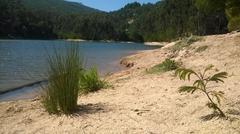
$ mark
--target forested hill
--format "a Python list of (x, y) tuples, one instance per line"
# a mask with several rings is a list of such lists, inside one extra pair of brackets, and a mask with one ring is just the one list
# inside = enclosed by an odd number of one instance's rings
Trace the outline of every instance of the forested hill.
[(95, 10), (76, 3), (71, 3), (61, 0), (0, 0), (0, 38), (30, 38), (34, 39), (71, 38), (79, 38), (89, 40), (105, 40), (128, 41), (136, 41), (140, 42), (147, 41), (169, 41), (180, 37), (192, 35), (205, 35), (226, 33), (227, 32), (240, 29), (240, 0), (162, 0), (154, 4), (146, 4), (142, 5), (136, 2), (127, 5), (120, 10), (108, 13)]
[(62, 14), (67, 14), (89, 12), (98, 12), (100, 11), (86, 6), (80, 3), (64, 1), (65, 0), (21, 0), (23, 5), (27, 8), (31, 10), (35, 10), (47, 11)]

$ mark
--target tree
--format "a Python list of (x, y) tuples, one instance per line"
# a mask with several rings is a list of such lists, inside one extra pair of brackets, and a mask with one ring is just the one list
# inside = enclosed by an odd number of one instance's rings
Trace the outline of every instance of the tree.
[(229, 31), (239, 30), (240, 28), (240, 1), (238, 0), (196, 0), (196, 5), (198, 8), (198, 9), (203, 11), (207, 13), (216, 12), (220, 10), (225, 10), (225, 13), (228, 19), (229, 23), (228, 22), (228, 27)]

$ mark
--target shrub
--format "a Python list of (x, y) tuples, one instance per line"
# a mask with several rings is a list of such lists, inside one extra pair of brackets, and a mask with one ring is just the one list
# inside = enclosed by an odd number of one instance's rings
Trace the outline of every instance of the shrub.
[(49, 65), (48, 76), (48, 84), (43, 95), (43, 99), (42, 101), (45, 108), (50, 114), (55, 114), (61, 112), (65, 114), (69, 114), (75, 111), (77, 107), (78, 94), (80, 89), (79, 82), (83, 70), (78, 47), (74, 46), (72, 46), (66, 49), (66, 53), (64, 52), (57, 52), (56, 50), (53, 56), (49, 56), (48, 61)]
[(186, 80), (186, 79), (190, 80), (192, 75), (196, 76), (197, 78), (197, 79), (193, 84), (192, 86), (183, 86), (179, 88), (179, 92), (185, 92), (192, 93), (192, 94), (196, 91), (200, 91), (204, 93), (208, 99), (209, 101), (209, 103), (207, 103), (207, 106), (212, 109), (216, 112), (218, 112), (220, 116), (225, 117), (226, 117), (224, 113), (220, 108), (219, 106), (224, 93), (222, 91), (218, 91), (210, 90), (210, 87), (208, 87), (209, 83), (214, 82), (218, 83), (219, 82), (224, 82), (223, 79), (228, 77), (226, 72), (222, 72), (212, 75), (207, 75), (207, 72), (213, 68), (213, 66), (211, 65), (207, 67), (206, 67), (204, 71), (202, 73), (198, 73), (190, 69), (186, 69), (182, 68), (176, 70), (176, 74), (180, 79), (181, 80)]
[(240, 30), (240, 16), (236, 17), (234, 17), (229, 20), (228, 27), (229, 31), (231, 31)]
[(83, 75), (81, 76), (80, 81), (80, 86), (82, 90), (83, 93), (87, 93), (97, 91), (108, 86), (107, 82), (101, 80), (99, 76), (96, 68), (92, 68), (89, 70), (85, 71)]
[(194, 51), (199, 53), (205, 51), (208, 47), (209, 46), (201, 46), (199, 47)]
[(154, 73), (165, 72), (174, 70), (178, 68), (178, 64), (173, 60), (167, 58), (166, 60), (161, 63), (153, 67), (148, 70), (147, 69), (147, 73)]
[(171, 47), (172, 52), (176, 52), (180, 51), (185, 48), (188, 47), (195, 42), (196, 42), (202, 39), (201, 37), (197, 36), (195, 36), (191, 35), (190, 37), (186, 37), (181, 40), (175, 44), (175, 45)]

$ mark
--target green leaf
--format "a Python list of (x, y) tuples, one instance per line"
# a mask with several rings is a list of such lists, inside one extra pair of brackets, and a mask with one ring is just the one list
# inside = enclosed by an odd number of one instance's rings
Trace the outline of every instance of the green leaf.
[(202, 89), (204, 86), (204, 82), (201, 80), (196, 80), (193, 85), (197, 87)]
[(215, 96), (219, 104), (221, 104), (221, 100), (219, 96), (217, 95)]
[(221, 91), (216, 92), (218, 91), (211, 91), (209, 92), (212, 96), (216, 97), (217, 100), (220, 105), (221, 101), (221, 98), (223, 98), (224, 93)]
[(208, 107), (213, 109), (216, 110), (217, 108), (216, 104), (214, 104), (210, 102), (206, 104)]
[(227, 75), (229, 75), (225, 72), (222, 72), (218, 73), (209, 78), (209, 81), (213, 81), (218, 83), (219, 82), (223, 82), (223, 83), (225, 82), (221, 79), (226, 78), (227, 78)]
[(220, 91), (219, 91), (218, 93), (222, 98), (224, 94), (224, 92)]
[(211, 65), (209, 65), (205, 68), (204, 73), (212, 69), (214, 67), (211, 63)]
[(189, 92), (187, 93), (191, 92), (192, 92), (192, 93), (198, 89), (197, 87), (193, 86), (183, 86), (179, 88), (179, 92)]
[(175, 73), (177, 77), (178, 76), (180, 79), (181, 80), (186, 80), (186, 79), (190, 80), (192, 74), (196, 74), (193, 70), (189, 69), (188, 69), (181, 68), (177, 69)]

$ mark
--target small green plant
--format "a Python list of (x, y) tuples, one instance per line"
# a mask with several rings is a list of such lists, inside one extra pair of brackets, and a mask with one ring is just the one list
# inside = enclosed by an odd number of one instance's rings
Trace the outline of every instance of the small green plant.
[[(207, 103), (207, 106), (212, 109), (216, 112), (218, 112), (221, 117), (226, 117), (226, 116), (219, 106), (221, 101), (221, 97), (222, 99), (224, 94), (222, 91), (218, 91), (210, 90), (209, 83), (214, 82), (218, 83), (219, 82), (224, 82), (223, 79), (228, 77), (226, 72), (222, 72), (212, 75), (207, 75), (207, 72), (213, 68), (213, 65), (209, 65), (211, 66), (206, 67), (204, 71), (202, 73), (198, 73), (190, 69), (180, 68), (176, 70), (176, 74), (180, 79), (181, 80), (188, 80), (190, 81), (192, 75), (196, 76), (197, 80), (194, 82), (192, 86), (183, 86), (179, 88), (179, 92), (185, 92), (192, 93), (192, 94), (196, 91), (200, 91), (204, 93), (207, 97), (209, 101), (209, 103)], [(218, 102), (215, 102), (216, 101)]]
[(188, 47), (195, 42), (196, 42), (202, 39), (201, 37), (197, 36), (195, 36), (191, 35), (190, 37), (186, 37), (181, 40), (175, 44), (175, 45), (171, 47), (172, 52), (176, 52), (180, 51), (185, 48)]
[(174, 70), (178, 68), (178, 66), (177, 62), (176, 62), (173, 60), (167, 58), (166, 60), (161, 63), (153, 67), (148, 70), (147, 69), (147, 73), (151, 73), (150, 74), (154, 73), (158, 73), (170, 71)]
[(101, 80), (99, 76), (96, 68), (92, 68), (88, 70), (84, 72), (85, 73), (81, 76), (80, 81), (80, 86), (82, 90), (83, 93), (87, 93), (97, 91), (103, 88), (106, 88), (108, 86), (107, 82), (106, 82), (102, 80)]
[(194, 51), (199, 53), (205, 51), (208, 47), (209, 46), (201, 46), (199, 47)]
[(70, 48), (66, 48), (66, 53), (62, 52), (58, 51), (60, 52), (55, 51), (55, 53), (53, 56), (49, 56), (48, 61), (49, 65), (48, 76), (48, 83), (47, 87), (44, 91), (42, 96), (43, 100), (42, 101), (45, 108), (50, 114), (55, 114), (60, 113), (69, 114), (75, 111), (77, 107), (77, 102), (80, 88), (79, 83), (80, 78), (82, 74), (82, 69), (83, 71), (81, 59), (79, 55), (79, 51), (77, 46), (71, 46)]
[(233, 17), (229, 20), (228, 27), (229, 31), (237, 31), (238, 30), (239, 32), (240, 28), (240, 16), (239, 15), (234, 17)]

